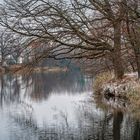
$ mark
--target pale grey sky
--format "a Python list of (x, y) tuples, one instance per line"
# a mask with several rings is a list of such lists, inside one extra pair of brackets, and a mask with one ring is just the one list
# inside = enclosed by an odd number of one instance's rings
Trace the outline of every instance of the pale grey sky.
[(0, 3), (4, 2), (2, 1), (4, 0), (0, 0)]

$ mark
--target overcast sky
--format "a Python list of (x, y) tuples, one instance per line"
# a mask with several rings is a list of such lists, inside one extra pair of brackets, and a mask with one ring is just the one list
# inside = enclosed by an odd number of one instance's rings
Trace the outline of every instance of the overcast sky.
[(4, 0), (0, 0), (0, 3), (4, 2), (2, 1)]

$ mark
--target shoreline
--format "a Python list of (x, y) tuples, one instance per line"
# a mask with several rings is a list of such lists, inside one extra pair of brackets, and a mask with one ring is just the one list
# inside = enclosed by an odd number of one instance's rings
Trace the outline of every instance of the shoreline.
[[(140, 108), (140, 82), (137, 77), (137, 74), (135, 73), (131, 73), (125, 74), (125, 75), (122, 80), (117, 80), (115, 79), (113, 74), (108, 72), (100, 74), (95, 78), (95, 81), (93, 85), (95, 90), (95, 95), (99, 97), (97, 98), (101, 98), (108, 99), (103, 101), (105, 102), (104, 103), (108, 104), (108, 101), (110, 102), (112, 106), (118, 106), (121, 108), (122, 108), (126, 107), (126, 103), (128, 107), (130, 112), (134, 111)], [(123, 99), (123, 101), (120, 105), (120, 100), (121, 102)]]
[(37, 66), (37, 67), (26, 66), (18, 65), (12, 65), (8, 67), (0, 67), (0, 71), (1, 75), (4, 74), (9, 74), (7, 73), (14, 74), (20, 74), (33, 73), (37, 73), (44, 72), (42, 73), (55, 72), (67, 72), (68, 70), (68, 68), (66, 67), (60, 68), (62, 67), (47, 67), (49, 66), (41, 67)]

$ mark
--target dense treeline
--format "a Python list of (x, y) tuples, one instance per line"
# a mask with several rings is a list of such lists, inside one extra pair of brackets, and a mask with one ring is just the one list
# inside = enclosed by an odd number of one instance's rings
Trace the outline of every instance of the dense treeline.
[(5, 0), (0, 9), (1, 16), (0, 17), (0, 23), (4, 29), (18, 37), (22, 38), (22, 42), (19, 43), (20, 49), (26, 50), (23, 56), (23, 58), (28, 55), (33, 58), (31, 62), (38, 62), (44, 58), (65, 59), (70, 59), (91, 60), (95, 62), (99, 65), (109, 64), (108, 69), (113, 69), (115, 74), (116, 78), (122, 78), (125, 72), (129, 70), (130, 66), (134, 70), (138, 71), (138, 75), (140, 79), (140, 24), (139, 20), (140, 16), (140, 4), (139, 0), (71, 0), (23, 0)]

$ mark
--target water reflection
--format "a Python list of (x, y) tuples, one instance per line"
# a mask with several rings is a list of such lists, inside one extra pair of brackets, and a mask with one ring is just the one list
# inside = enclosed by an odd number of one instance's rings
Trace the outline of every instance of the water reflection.
[(118, 113), (114, 113), (113, 122), (113, 136), (114, 140), (120, 140), (120, 139), (121, 135), (120, 137), (121, 130), (121, 126), (123, 119), (123, 113), (121, 112), (116, 112)]
[(15, 76), (7, 75), (0, 77), (0, 132), (0, 140), (140, 140), (140, 122), (132, 117), (127, 113), (122, 112), (120, 109), (106, 107), (99, 100), (95, 102), (95, 98), (91, 97), (92, 93), (92, 81), (79, 72), (70, 72), (64, 73), (34, 74), (30, 76)]
[(0, 77), (0, 104), (2, 105), (4, 101), (8, 103), (9, 102), (20, 101), (21, 94), (25, 94), (24, 96), (30, 97), (32, 101), (33, 100), (38, 101), (46, 100), (49, 96), (50, 94), (54, 93), (61, 94), (64, 92), (70, 94), (74, 94), (78, 93), (79, 94), (86, 90), (86, 88), (89, 88), (89, 86), (87, 87), (85, 83), (86, 82), (84, 76), (78, 73), (74, 74), (72, 73), (74, 72), (70, 72), (66, 73), (59, 73), (53, 74), (55, 73), (45, 74), (33, 74), (30, 76), (18, 76), (6, 75), (2, 77)]

